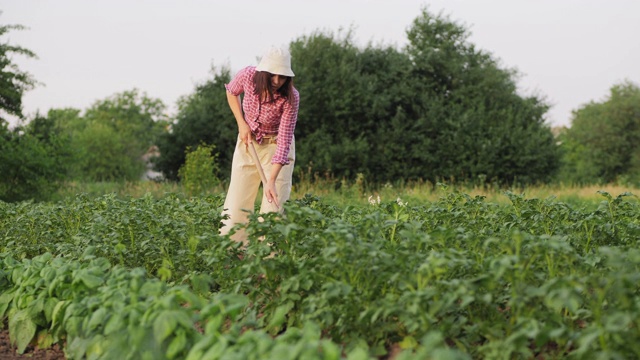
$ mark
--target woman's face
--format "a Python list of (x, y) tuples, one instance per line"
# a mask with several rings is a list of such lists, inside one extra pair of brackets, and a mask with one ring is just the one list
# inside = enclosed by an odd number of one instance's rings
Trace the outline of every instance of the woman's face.
[(281, 75), (276, 74), (272, 74), (271, 77), (271, 85), (274, 90), (277, 90), (283, 86), (286, 81), (288, 77)]

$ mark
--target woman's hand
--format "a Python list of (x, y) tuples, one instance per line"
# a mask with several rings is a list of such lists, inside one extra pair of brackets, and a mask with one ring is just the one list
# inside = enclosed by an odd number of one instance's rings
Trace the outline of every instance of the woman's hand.
[(278, 201), (278, 195), (276, 189), (276, 180), (283, 166), (282, 164), (276, 164), (271, 164), (271, 171), (267, 179), (267, 184), (264, 184), (263, 190), (267, 200), (268, 201), (276, 206), (279, 211), (280, 209), (280, 205)]
[(246, 122), (242, 122), (238, 124), (239, 135), (241, 140), (245, 145), (246, 148), (248, 146), (250, 141), (252, 141), (251, 135), (251, 131), (249, 126)]
[(278, 195), (276, 190), (275, 181), (276, 180), (273, 180), (269, 179), (266, 185), (263, 190), (264, 190), (266, 197), (267, 201), (270, 203), (275, 204), (276, 208), (279, 210), (280, 206), (278, 202)]

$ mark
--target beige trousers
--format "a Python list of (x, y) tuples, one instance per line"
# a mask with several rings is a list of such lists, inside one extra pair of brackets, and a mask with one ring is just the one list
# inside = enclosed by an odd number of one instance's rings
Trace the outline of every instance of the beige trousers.
[[(247, 222), (249, 212), (253, 212), (255, 202), (261, 182), (259, 173), (250, 151), (238, 137), (233, 157), (230, 183), (224, 205), (222, 215), (229, 215), (228, 219), (224, 220), (220, 231), (220, 235), (227, 235), (236, 224), (243, 224)], [(263, 194), (260, 213), (283, 211), (284, 202), (289, 199), (292, 185), (292, 176), (295, 158), (295, 140), (293, 138), (288, 157), (290, 163), (282, 167), (276, 181), (276, 188), (280, 209), (276, 208), (275, 204), (269, 203)], [(278, 146), (274, 143), (266, 144), (266, 141), (261, 145), (254, 142), (257, 154), (266, 176), (268, 177), (271, 171), (271, 160)], [(237, 230), (231, 238), (246, 245), (248, 241), (246, 232), (243, 228)]]

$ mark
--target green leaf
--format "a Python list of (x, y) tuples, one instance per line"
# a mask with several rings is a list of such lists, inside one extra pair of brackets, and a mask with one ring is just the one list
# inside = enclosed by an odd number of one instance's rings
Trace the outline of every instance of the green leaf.
[(34, 318), (44, 312), (45, 300), (44, 294), (40, 295), (37, 299), (33, 300), (28, 304), (27, 308), (30, 318)]
[(203, 337), (194, 345), (190, 347), (189, 352), (185, 360), (199, 360), (203, 359), (203, 355), (205, 350), (210, 348), (210, 346), (216, 342), (215, 336), (210, 334)]
[(575, 351), (576, 355), (581, 356), (585, 355), (588, 351), (593, 349), (595, 346), (597, 349), (597, 337), (601, 334), (601, 330), (596, 328), (591, 328), (582, 333), (580, 337), (576, 340), (579, 346)]
[(290, 302), (283, 305), (279, 306), (275, 311), (270, 320), (266, 328), (271, 332), (279, 330), (282, 325), (286, 320), (286, 316), (294, 304)]
[(225, 352), (229, 346), (227, 342), (223, 341), (217, 341), (206, 351), (200, 360), (208, 360), (221, 359)]
[(80, 279), (89, 289), (93, 289), (98, 287), (99, 286), (103, 283), (103, 279), (99, 277), (90, 274), (86, 272), (82, 272), (80, 275)]
[(44, 305), (44, 314), (47, 322), (51, 322), (53, 317), (53, 313), (59, 301), (57, 298), (53, 297), (51, 298), (47, 298), (47, 299)]
[(18, 353), (22, 354), (33, 339), (36, 333), (36, 325), (28, 316), (27, 311), (21, 310), (12, 315), (9, 321), (9, 327), (11, 343), (16, 345)]
[[(89, 341), (86, 348), (86, 355), (82, 358), (93, 359), (100, 359), (108, 350), (106, 344), (105, 337), (101, 335), (96, 335), (87, 340)], [(118, 351), (115, 352), (118, 353)]]
[(89, 322), (87, 326), (87, 331), (91, 331), (103, 324), (107, 315), (107, 311), (106, 308), (101, 308), (97, 309), (91, 316)]
[(329, 360), (336, 360), (340, 359), (341, 353), (341, 351), (339, 347), (334, 343), (330, 341), (326, 340), (322, 340), (321, 345), (322, 353), (324, 357), (324, 359)]
[(123, 321), (124, 317), (125, 316), (121, 313), (117, 312), (113, 313), (107, 322), (104, 329), (104, 333), (105, 335), (109, 335), (119, 330), (124, 328), (127, 324)]
[(182, 310), (174, 310), (174, 315), (179, 324), (186, 328), (192, 328), (194, 325), (192, 320), (189, 316), (186, 311)]
[(55, 305), (51, 314), (51, 328), (53, 329), (57, 325), (62, 322), (63, 322), (63, 318), (66, 311), (66, 307), (67, 301), (58, 301)]
[(7, 291), (9, 292), (5, 292), (0, 295), (0, 318), (4, 318), (9, 305), (12, 301), (14, 296), (14, 291)]
[(196, 274), (192, 275), (190, 279), (193, 290), (198, 293), (205, 294), (210, 290), (210, 286), (213, 284), (213, 280), (210, 275), (206, 274)]
[(370, 358), (366, 350), (362, 349), (364, 348), (357, 347), (349, 352), (347, 356), (347, 360), (369, 360)]
[(193, 326), (192, 321), (184, 311), (176, 310), (170, 310), (161, 312), (155, 320), (153, 326), (154, 336), (157, 342), (160, 343), (170, 335), (174, 332), (174, 331), (179, 323), (184, 327), (188, 328)]
[(403, 338), (403, 339), (399, 344), (399, 346), (403, 349), (413, 349), (417, 347), (418, 343), (414, 337), (410, 336), (407, 336)]
[(71, 359), (81, 359), (85, 358), (85, 355), (87, 351), (88, 346), (90, 345), (91, 339), (86, 339), (79, 337), (74, 337), (70, 344), (67, 345), (66, 352)]
[(37, 344), (38, 348), (42, 349), (46, 349), (50, 348), (53, 344), (53, 337), (51, 333), (50, 333), (46, 330), (42, 330), (38, 332), (37, 340)]
[(157, 342), (160, 343), (167, 337), (171, 334), (177, 325), (176, 319), (171, 315), (169, 311), (164, 311), (158, 316), (154, 322), (153, 326), (154, 336)]
[(83, 317), (74, 315), (64, 319), (64, 328), (67, 333), (70, 337), (78, 336), (84, 319)]
[(167, 358), (171, 359), (175, 358), (179, 353), (185, 349), (187, 342), (186, 335), (184, 330), (179, 330), (177, 336), (172, 340), (167, 349), (167, 353), (166, 354)]

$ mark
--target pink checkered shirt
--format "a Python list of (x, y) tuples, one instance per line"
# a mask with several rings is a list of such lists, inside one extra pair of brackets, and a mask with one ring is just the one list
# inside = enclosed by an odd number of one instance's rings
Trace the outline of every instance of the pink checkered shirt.
[(236, 75), (229, 83), (225, 85), (226, 90), (235, 96), (244, 93), (242, 104), (245, 120), (248, 124), (258, 143), (261, 144), (262, 140), (265, 135), (277, 135), (277, 146), (276, 151), (271, 161), (272, 164), (278, 163), (285, 165), (289, 164), (288, 156), (296, 125), (299, 105), (299, 92), (294, 87), (293, 94), (293, 103), (289, 103), (286, 98), (274, 93), (274, 102), (260, 102), (259, 96), (255, 93), (255, 88), (253, 78), (257, 69), (253, 66), (249, 66), (239, 71)]

